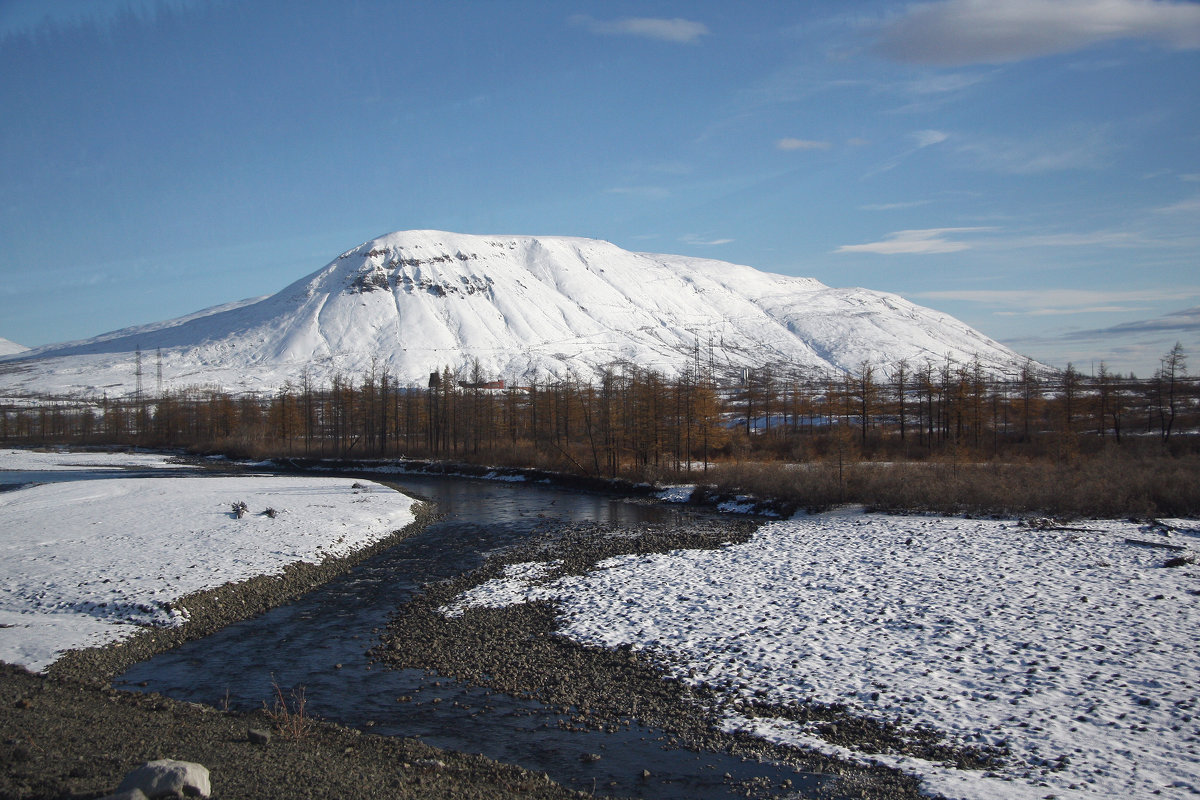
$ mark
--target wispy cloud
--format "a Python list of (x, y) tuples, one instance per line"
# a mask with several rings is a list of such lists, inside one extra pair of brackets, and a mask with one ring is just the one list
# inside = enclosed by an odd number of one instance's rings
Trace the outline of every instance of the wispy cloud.
[(984, 63), (1004, 63), (1079, 50), (1101, 42), (1119, 39), (1135, 39), (1156, 42), (1171, 48), (1190, 49), (1200, 47), (1200, 4), (1171, 0), (948, 0), (912, 5), (907, 12), (884, 26), (874, 47), (886, 57), (905, 62), (948, 66)]
[(1070, 361), (1077, 364), (1102, 363), (1119, 372), (1132, 370), (1146, 376), (1157, 369), (1163, 355), (1178, 341), (1182, 341), (1190, 354), (1200, 343), (1200, 307), (1192, 307), (1160, 316), (1093, 329), (1070, 329), (1047, 333), (1033, 333), (1004, 340), (1006, 344), (1021, 349), (1036, 350), (1040, 360), (1064, 365)]
[(898, 231), (888, 234), (883, 240), (870, 243), (839, 246), (835, 253), (872, 253), (884, 255), (904, 254), (904, 255), (950, 253), (970, 249), (971, 245), (965, 242), (947, 238), (947, 234), (987, 231), (994, 229), (985, 227), (955, 227)]
[(1133, 333), (1183, 333), (1200, 332), (1200, 305), (1155, 318), (1120, 324), (1104, 328), (1080, 332), (1076, 335), (1092, 336), (1099, 335), (1121, 335)]
[(1123, 375), (1128, 373), (1145, 376), (1152, 374), (1158, 367), (1161, 357), (1171, 346), (1170, 340), (1144, 335), (1134, 337), (1106, 336), (1038, 335), (1001, 339), (1002, 343), (1020, 352), (1030, 352), (1041, 363), (1065, 367), (1068, 363), (1094, 371), (1101, 363), (1112, 373)]
[(942, 131), (930, 129), (911, 132), (907, 137), (912, 143), (910, 147), (871, 170), (863, 177), (871, 177), (877, 174), (889, 171), (895, 168), (906, 159), (926, 148), (940, 144), (949, 139), (950, 135)]
[(1157, 209), (1159, 213), (1169, 214), (1184, 213), (1195, 213), (1200, 212), (1200, 194)]
[(613, 20), (599, 20), (583, 14), (570, 17), (570, 23), (598, 35), (625, 35), (671, 42), (688, 44), (697, 43), (702, 37), (710, 34), (708, 27), (700, 22), (679, 18), (652, 18), (630, 17)]
[(928, 129), (911, 133), (910, 137), (914, 142), (917, 148), (923, 148), (942, 143), (948, 139), (949, 135), (943, 131)]
[(731, 238), (724, 238), (708, 239), (692, 234), (688, 234), (680, 237), (680, 241), (685, 244), (699, 246), (715, 246), (727, 244), (734, 242), (735, 240)]
[(1082, 129), (1070, 129), (1047, 133), (1026, 139), (990, 138), (958, 139), (955, 152), (967, 158), (975, 168), (1009, 174), (1034, 174), (1058, 171), (1099, 169), (1107, 165), (1116, 149), (1105, 126)]
[(905, 100), (903, 104), (891, 110), (893, 114), (927, 114), (934, 113), (947, 104), (958, 100), (979, 85), (993, 76), (989, 73), (943, 73), (924, 76), (914, 80), (886, 84), (879, 87), (880, 91), (895, 95)]
[(777, 149), (786, 151), (797, 150), (827, 150), (831, 148), (831, 143), (827, 141), (809, 140), (794, 138), (781, 138), (776, 143)]
[(1200, 287), (1184, 287), (1163, 289), (1125, 290), (1050, 289), (1028, 290), (953, 290), (924, 292), (915, 296), (928, 299), (961, 301), (989, 305), (999, 309), (994, 313), (1007, 316), (1034, 316), (1069, 315), (1087, 313), (1126, 313), (1146, 310), (1146, 304), (1160, 303), (1200, 296)]

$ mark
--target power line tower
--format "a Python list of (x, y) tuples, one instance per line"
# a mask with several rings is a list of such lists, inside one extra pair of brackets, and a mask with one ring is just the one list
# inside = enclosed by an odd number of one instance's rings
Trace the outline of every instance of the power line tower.
[(135, 401), (140, 403), (143, 396), (143, 375), (142, 356), (139, 344), (135, 351), (135, 376), (136, 380), (135, 393)]
[(161, 348), (156, 348), (157, 363), (156, 368), (156, 399), (161, 400), (163, 395), (163, 365), (161, 352)]

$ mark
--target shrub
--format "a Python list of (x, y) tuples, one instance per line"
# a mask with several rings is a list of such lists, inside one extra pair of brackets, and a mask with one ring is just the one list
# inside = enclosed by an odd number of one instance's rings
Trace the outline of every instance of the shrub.
[(306, 701), (303, 685), (291, 691), (291, 703), (286, 699), (283, 690), (272, 675), (272, 684), (275, 694), (274, 705), (270, 708), (264, 700), (264, 712), (272, 721), (278, 733), (286, 739), (298, 740), (306, 737), (310, 732), (312, 721), (305, 713)]

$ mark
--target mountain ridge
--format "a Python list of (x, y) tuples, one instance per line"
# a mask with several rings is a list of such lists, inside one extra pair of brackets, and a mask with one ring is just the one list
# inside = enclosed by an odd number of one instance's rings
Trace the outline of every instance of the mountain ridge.
[(402, 383), (423, 382), (432, 370), (478, 368), (489, 377), (521, 381), (594, 376), (608, 365), (625, 363), (674, 375), (699, 358), (727, 373), (768, 365), (814, 371), (852, 371), (867, 362), (883, 368), (904, 359), (911, 363), (977, 360), (989, 372), (1014, 373), (1028, 360), (948, 315), (910, 303), (898, 295), (859, 288), (835, 289), (809, 278), (766, 273), (744, 265), (677, 255), (629, 252), (602, 240), (561, 236), (488, 236), (424, 230), (389, 233), (346, 251), (326, 265), (270, 295), (224, 304), (173, 319), (24, 351), (0, 361), (0, 387), (12, 391), (119, 391), (133, 389), (136, 351), (141, 348), (145, 375), (158, 369), (149, 363), (161, 351), (164, 386), (214, 384), (233, 391), (271, 391), (308, 373), (311, 380), (326, 381), (338, 373), (353, 377), (384, 368)]

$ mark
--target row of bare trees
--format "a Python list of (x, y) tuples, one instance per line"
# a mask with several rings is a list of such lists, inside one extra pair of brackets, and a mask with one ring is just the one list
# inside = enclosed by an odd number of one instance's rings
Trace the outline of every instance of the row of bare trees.
[(306, 375), (271, 395), (232, 395), (214, 388), (194, 388), (121, 398), (42, 398), (40, 402), (0, 406), (0, 442), (23, 444), (83, 444), (120, 443), (219, 450), (240, 454), (356, 458), (401, 456), (551, 467), (599, 476), (663, 474), (703, 469), (714, 460), (733, 458), (780, 459), (892, 457), (925, 458), (953, 449), (986, 457), (1018, 452), (1059, 455), (1085, 439), (1122, 443), (1132, 439), (1169, 441), (1197, 431), (1200, 420), (1198, 381), (1186, 375), (1186, 356), (1177, 344), (1151, 379), (1116, 375), (1103, 366), (1088, 376), (1070, 366), (1060, 373), (1043, 373), (1030, 363), (1013, 376), (997, 378), (978, 363), (899, 363), (886, 368), (864, 363), (856, 370), (836, 375), (763, 367), (723, 381), (697, 365), (675, 378), (625, 365), (604, 370), (597, 380), (562, 379), (496, 389), (477, 379), (443, 370), (422, 387), (402, 386), (385, 370), (375, 367), (357, 380), (341, 375), (319, 387)]

